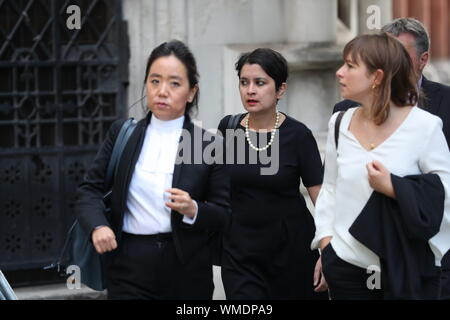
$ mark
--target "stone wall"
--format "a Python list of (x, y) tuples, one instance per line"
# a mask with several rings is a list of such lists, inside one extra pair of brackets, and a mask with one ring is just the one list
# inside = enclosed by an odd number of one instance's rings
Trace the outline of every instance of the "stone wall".
[[(289, 61), (291, 71), (287, 94), (279, 106), (281, 110), (304, 122), (318, 135), (324, 132), (334, 102), (339, 99), (334, 78), (334, 74), (340, 60), (340, 48), (336, 46), (337, 2), (328, 0), (171, 0), (164, 1), (149, 0), (124, 0), (124, 16), (128, 23), (130, 42), (130, 85), (128, 94), (130, 105), (141, 97), (143, 76), (146, 60), (152, 48), (161, 42), (175, 38), (187, 42), (197, 58), (200, 75), (200, 105), (197, 117), (205, 128), (215, 128), (224, 115), (244, 111), (239, 98), (238, 83), (234, 65), (240, 53), (260, 47), (270, 47), (283, 53)], [(141, 117), (143, 113), (140, 104), (130, 111), (130, 115)]]

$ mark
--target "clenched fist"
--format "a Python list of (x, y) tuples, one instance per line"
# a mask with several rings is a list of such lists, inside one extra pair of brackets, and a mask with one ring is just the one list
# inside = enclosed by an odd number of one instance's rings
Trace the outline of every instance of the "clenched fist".
[(394, 199), (396, 198), (395, 192), (392, 183), (390, 172), (385, 168), (381, 162), (375, 160), (367, 164), (366, 166), (368, 173), (368, 178), (370, 186), (376, 191)]
[(113, 231), (113, 230), (106, 226), (103, 226), (93, 231), (92, 236), (92, 241), (96, 250), (99, 254), (101, 254), (115, 250), (117, 248), (117, 244), (115, 235)]

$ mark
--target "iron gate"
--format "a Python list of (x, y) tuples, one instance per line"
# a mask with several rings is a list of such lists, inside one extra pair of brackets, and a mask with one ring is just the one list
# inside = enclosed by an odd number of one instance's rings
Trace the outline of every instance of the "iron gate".
[[(74, 220), (72, 210), (75, 197), (75, 188), (80, 182), (112, 122), (125, 115), (125, 87), (128, 80), (128, 43), (121, 13), (121, 0), (0, 0), (0, 270), (26, 270), (40, 268), (55, 260), (62, 246), (69, 224)], [(81, 15), (81, 28), (70, 30), (66, 24), (71, 15), (65, 10), (72, 5), (79, 6)]]

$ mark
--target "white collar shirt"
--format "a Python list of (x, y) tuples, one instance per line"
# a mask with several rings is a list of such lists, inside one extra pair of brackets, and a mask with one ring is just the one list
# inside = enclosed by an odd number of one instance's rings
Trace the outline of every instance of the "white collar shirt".
[[(123, 230), (128, 233), (140, 235), (147, 235), (170, 232), (172, 231), (171, 224), (171, 210), (165, 204), (168, 200), (165, 190), (172, 187), (173, 174), (178, 146), (184, 121), (184, 116), (173, 120), (163, 121), (152, 115), (150, 123), (146, 130), (144, 142), (130, 183), (125, 214), (124, 219)], [(192, 223), (191, 219), (186, 217), (182, 220), (187, 223)]]

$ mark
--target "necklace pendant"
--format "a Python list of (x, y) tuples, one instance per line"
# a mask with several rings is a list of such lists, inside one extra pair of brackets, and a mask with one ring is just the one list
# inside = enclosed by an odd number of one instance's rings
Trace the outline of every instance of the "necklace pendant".
[(373, 150), (375, 148), (375, 144), (371, 143), (370, 146), (370, 150)]

